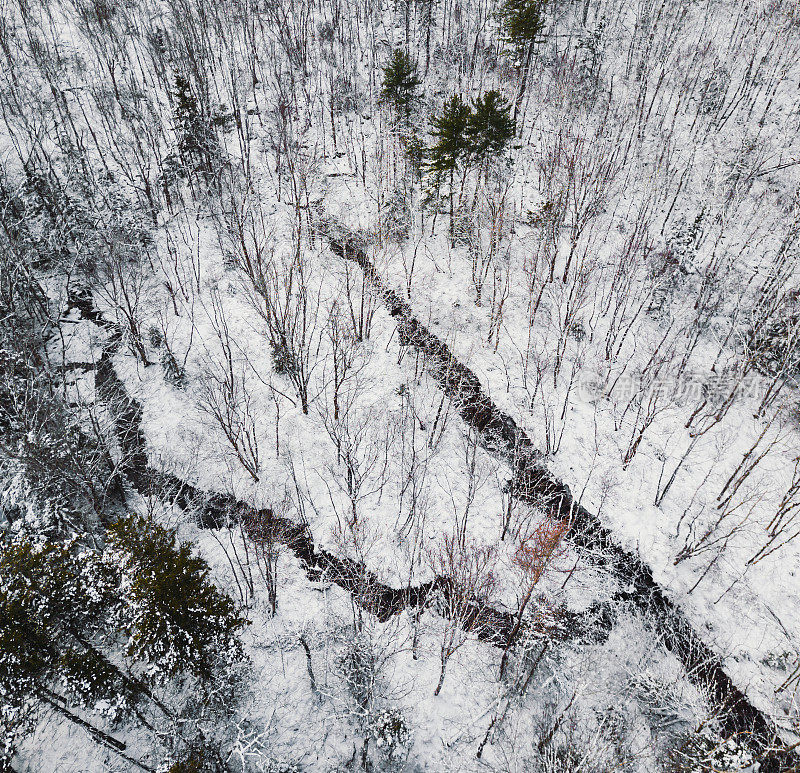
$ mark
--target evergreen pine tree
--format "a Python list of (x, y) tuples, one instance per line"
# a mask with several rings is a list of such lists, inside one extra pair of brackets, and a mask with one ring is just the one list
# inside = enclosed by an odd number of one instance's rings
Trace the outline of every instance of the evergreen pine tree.
[(108, 535), (109, 549), (108, 559), (120, 568), (124, 610), (121, 615), (122, 623), (129, 636), (128, 654), (152, 664), (165, 677), (172, 677), (185, 670), (204, 680), (213, 678), (218, 666), (241, 657), (240, 643), (235, 636), (245, 622), (237, 613), (233, 601), (213, 585), (208, 578), (209, 568), (203, 559), (192, 554), (190, 545), (177, 543), (175, 532), (136, 516), (120, 521), (110, 527)]
[[(145, 710), (158, 707), (168, 720), (176, 715), (153, 694), (152, 688), (110, 658), (124, 640), (132, 660), (152, 665), (164, 678), (190, 673), (205, 681), (215, 678), (224, 667), (241, 658), (241, 646), (235, 636), (243, 623), (230, 599), (211, 584), (206, 563), (191, 553), (190, 545), (177, 545), (174, 532), (136, 517), (113, 524), (108, 533), (108, 549), (103, 555), (79, 548), (75, 542), (57, 543), (22, 535), (12, 538), (0, 534), (0, 771), (10, 761), (16, 741), (33, 727), (37, 707), (54, 711), (85, 730), (94, 740), (124, 757), (125, 745), (91, 722), (74, 713), (72, 706), (94, 709), (99, 706), (113, 719), (122, 716), (137, 720), (144, 728), (153, 729)], [(205, 705), (210, 703), (203, 690), (199, 700)]]
[[(51, 664), (57, 659), (52, 643), (44, 630), (28, 615), (24, 604), (4, 588), (0, 592), (0, 717), (4, 720), (2, 724), (21, 732), (30, 713), (31, 699), (36, 693), (39, 685), (51, 676)], [(5, 739), (6, 743), (13, 743), (14, 737)]]
[(384, 77), (380, 97), (382, 102), (390, 104), (400, 112), (403, 112), (408, 120), (413, 103), (417, 98), (417, 89), (421, 82), (417, 76), (414, 64), (408, 55), (402, 49), (395, 49), (389, 61), (384, 69)]
[(54, 710), (87, 730), (96, 741), (121, 753), (125, 746), (100, 729), (73, 714), (67, 707), (71, 704), (92, 708), (101, 699), (120, 713), (129, 713), (143, 719), (136, 705), (142, 694), (136, 681), (108, 660), (91, 642), (105, 625), (113, 599), (109, 588), (93, 570), (85, 571), (86, 565), (94, 563), (89, 555), (78, 559), (68, 546), (20, 538), (5, 541), (0, 550), (0, 728), (9, 726), (15, 729), (6, 735), (3, 745), (9, 747), (32, 726), (28, 721), (36, 704)]
[(103, 641), (108, 639), (110, 622), (117, 613), (116, 579), (113, 572), (102, 564), (94, 552), (77, 551), (72, 543), (61, 544), (33, 540), (23, 536), (3, 545), (0, 558), (0, 600), (29, 640), (31, 632), (41, 641), (49, 641), (43, 652), (49, 653), (46, 665), (47, 678), (57, 680), (64, 692), (78, 705), (90, 705), (101, 698), (129, 709), (144, 695), (151, 696), (145, 686), (113, 664), (102, 652)]
[(502, 24), (509, 40), (521, 56), (522, 60), (521, 66), (522, 74), (514, 108), (514, 120), (515, 124), (526, 91), (528, 75), (535, 44), (540, 41), (545, 25), (545, 14), (546, 0), (504, 0), (498, 12)]
[(470, 147), (467, 135), (469, 125), (470, 111), (469, 106), (464, 103), (460, 95), (454, 95), (445, 103), (440, 116), (433, 118), (431, 122), (431, 132), (436, 142), (431, 150), (429, 167), (436, 175), (438, 180), (443, 174), (452, 174), (460, 161), (467, 157)]
[(515, 125), (510, 113), (510, 107), (497, 91), (491, 90), (473, 102), (473, 109), (469, 115), (466, 133), (470, 147), (470, 152), (481, 159), (490, 156), (498, 156), (503, 153), (509, 141), (515, 136)]
[(521, 50), (525, 49), (530, 44), (536, 42), (540, 38), (545, 26), (544, 12), (545, 6), (545, 0), (504, 0), (498, 12), (509, 41)]
[(454, 195), (453, 185), (455, 169), (460, 161), (467, 157), (470, 148), (467, 136), (470, 113), (469, 106), (464, 103), (460, 95), (453, 95), (444, 105), (441, 115), (431, 120), (432, 134), (437, 140), (430, 153), (429, 169), (434, 173), (437, 188), (441, 185), (442, 175), (449, 176), (449, 201), (450, 237), (452, 242), (454, 238)]

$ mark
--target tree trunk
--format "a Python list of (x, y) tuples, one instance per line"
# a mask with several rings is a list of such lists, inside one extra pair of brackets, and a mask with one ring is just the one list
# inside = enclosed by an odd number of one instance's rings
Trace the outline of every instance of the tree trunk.
[(38, 696), (43, 702), (70, 721), (86, 730), (95, 742), (109, 749), (126, 761), (137, 767), (150, 773), (155, 773), (155, 769), (140, 762), (125, 754), (126, 744), (116, 739), (70, 711), (59, 703), (56, 696), (43, 688), (39, 689)]
[(310, 649), (305, 636), (301, 635), (299, 641), (305, 652), (306, 657), (307, 671), (309, 676), (311, 689), (314, 694), (317, 694), (317, 689), (313, 667)]
[(442, 687), (445, 675), (447, 660), (446, 658), (442, 658), (441, 665), (440, 675), (438, 683), (436, 688), (434, 692), (434, 696), (438, 696)]
[(513, 116), (514, 123), (517, 124), (519, 112), (526, 92), (527, 86), (528, 73), (532, 57), (534, 44), (532, 41), (528, 43), (519, 91), (516, 98)]
[(368, 759), (369, 737), (366, 737), (363, 742), (361, 754), (361, 765), (363, 770), (366, 771), (370, 770), (369, 760)]
[(450, 169), (449, 200), (449, 221), (450, 241), (451, 247), (454, 246), (454, 192), (453, 188), (454, 180), (454, 170)]

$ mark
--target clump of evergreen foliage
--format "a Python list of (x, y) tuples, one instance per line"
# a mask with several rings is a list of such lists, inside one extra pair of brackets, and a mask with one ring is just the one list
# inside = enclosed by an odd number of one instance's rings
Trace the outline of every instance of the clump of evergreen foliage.
[(174, 114), (178, 140), (178, 150), (185, 166), (189, 171), (199, 173), (209, 178), (215, 170), (220, 150), (212, 119), (203, 112), (188, 80), (181, 75), (177, 75), (175, 80), (174, 105)]
[(498, 12), (502, 24), (508, 38), (518, 49), (523, 49), (540, 38), (545, 26), (545, 20), (544, 13), (546, 4), (544, 0), (504, 0)]
[(395, 49), (384, 70), (384, 77), (380, 95), (381, 101), (392, 106), (407, 117), (413, 105), (418, 98), (417, 90), (421, 83), (416, 73), (416, 68), (410, 57), (401, 49)]
[(125, 746), (94, 724), (74, 713), (75, 708), (86, 709), (109, 721), (128, 719), (152, 730), (157, 717), (173, 721), (177, 714), (156, 693), (169, 680), (194, 678), (195, 692), (204, 693), (221, 673), (243, 658), (238, 634), (244, 623), (231, 599), (210, 583), (208, 565), (186, 544), (178, 544), (174, 531), (137, 516), (117, 521), (107, 532), (107, 546), (101, 551), (85, 546), (78, 538), (63, 542), (23, 533), (0, 536), (0, 728), (7, 761), (11, 759), (15, 745), (33, 726), (41, 710), (53, 710), (84, 728), (97, 741), (119, 753)]
[(439, 188), (445, 178), (449, 180), (450, 226), (451, 241), (454, 237), (453, 191), (455, 170), (461, 165), (465, 169), (472, 165), (479, 165), (488, 176), (489, 161), (502, 157), (515, 134), (515, 123), (510, 114), (510, 106), (497, 91), (492, 90), (475, 99), (471, 105), (467, 104), (459, 94), (452, 95), (446, 102), (440, 114), (431, 120), (431, 133), (436, 141), (429, 152), (428, 170), (433, 174), (435, 186)]

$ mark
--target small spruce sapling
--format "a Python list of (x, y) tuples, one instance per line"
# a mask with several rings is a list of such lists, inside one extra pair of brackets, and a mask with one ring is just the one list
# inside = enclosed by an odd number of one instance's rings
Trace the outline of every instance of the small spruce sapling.
[(408, 55), (402, 49), (395, 49), (384, 70), (384, 76), (380, 96), (381, 101), (394, 107), (397, 111), (405, 116), (407, 122), (410, 117), (411, 110), (418, 97), (417, 90), (421, 82), (416, 74), (416, 67)]
[(374, 741), (382, 756), (391, 761), (401, 759), (409, 744), (411, 733), (404, 715), (398, 708), (388, 708), (379, 712), (373, 719), (371, 724)]
[(436, 141), (430, 152), (429, 170), (433, 173), (437, 190), (445, 174), (449, 179), (450, 237), (452, 242), (454, 238), (454, 197), (453, 184), (455, 171), (459, 163), (469, 155), (470, 145), (467, 135), (470, 113), (470, 108), (459, 95), (453, 95), (445, 104), (440, 115), (431, 120), (431, 132)]

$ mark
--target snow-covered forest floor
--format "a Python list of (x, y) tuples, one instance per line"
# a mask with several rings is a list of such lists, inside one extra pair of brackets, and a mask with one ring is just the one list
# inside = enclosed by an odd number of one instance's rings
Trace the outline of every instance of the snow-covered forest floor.
[[(800, 336), (800, 13), (791, 0), (584, 0), (562, 4), (522, 0), (228, 0), (34, 1), (2, 6), (2, 253), (0, 268), (0, 716), (0, 770), (29, 771), (547, 771), (714, 771), (794, 769), (790, 748), (800, 740), (800, 416), (797, 407)], [(537, 454), (502, 455), (446, 389), (378, 286), (390, 289), (480, 382), (483, 393), (533, 441)], [(764, 724), (743, 729), (740, 698), (725, 697), (693, 658), (672, 645), (666, 621), (618, 556), (634, 555)], [(559, 503), (518, 495), (512, 483), (524, 465), (544, 465), (612, 535), (620, 553), (587, 544)], [(316, 550), (356, 568), (346, 582), (302, 557), (284, 524), (295, 524)], [(377, 586), (431, 590), (422, 599), (376, 615)], [(132, 402), (109, 399), (109, 366)], [(336, 247), (338, 239), (374, 267), (374, 276)], [(175, 479), (209, 498), (177, 496)]]

